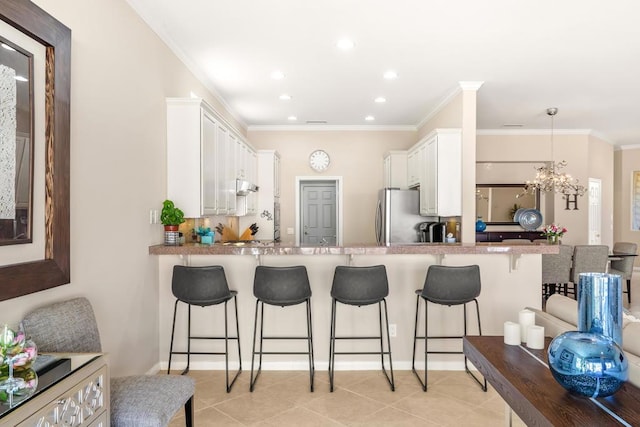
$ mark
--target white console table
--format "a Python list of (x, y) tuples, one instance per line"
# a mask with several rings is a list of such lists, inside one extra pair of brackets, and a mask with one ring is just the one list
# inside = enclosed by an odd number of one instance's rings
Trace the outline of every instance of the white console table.
[[(56, 372), (55, 379), (47, 378), (47, 382), (51, 381), (50, 385), (46, 385), (41, 389), (40, 385), (33, 396), (11, 408), (6, 405), (0, 405), (0, 426), (71, 426), (110, 427), (110, 411), (109, 404), (110, 398), (108, 364), (104, 355), (95, 353), (84, 353), (82, 354), (55, 354), (62, 359), (69, 359), (71, 367), (62, 372)], [(41, 378), (45, 381), (45, 373)]]

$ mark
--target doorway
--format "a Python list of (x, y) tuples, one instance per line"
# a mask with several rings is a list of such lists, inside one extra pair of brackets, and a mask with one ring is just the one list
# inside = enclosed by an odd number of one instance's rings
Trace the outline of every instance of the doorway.
[(601, 227), (602, 229), (601, 212), (602, 209), (601, 204), (601, 187), (602, 183), (600, 179), (593, 178), (589, 178), (588, 201), (589, 208), (588, 215), (588, 226), (589, 230), (588, 237), (588, 244), (593, 245), (597, 245), (601, 244)]
[(296, 177), (296, 243), (303, 245), (314, 245), (331, 246), (342, 245), (342, 177)]

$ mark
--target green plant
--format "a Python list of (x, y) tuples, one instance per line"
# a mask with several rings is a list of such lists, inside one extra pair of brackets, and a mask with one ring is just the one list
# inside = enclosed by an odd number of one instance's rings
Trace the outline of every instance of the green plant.
[(183, 211), (176, 207), (171, 200), (165, 200), (163, 203), (163, 207), (161, 213), (160, 220), (163, 225), (179, 225), (185, 222), (184, 215)]

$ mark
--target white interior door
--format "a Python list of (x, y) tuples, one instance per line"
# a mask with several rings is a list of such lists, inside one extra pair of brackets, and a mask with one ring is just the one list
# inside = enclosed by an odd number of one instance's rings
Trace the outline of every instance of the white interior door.
[(302, 244), (323, 245), (335, 246), (337, 241), (337, 224), (336, 207), (337, 203), (336, 194), (336, 185), (335, 181), (319, 181), (317, 182), (301, 182), (301, 202), (302, 200), (301, 212)]
[(596, 245), (601, 244), (601, 229), (602, 223), (601, 218), (602, 214), (601, 197), (601, 184), (602, 186), (601, 179), (589, 178), (589, 201), (588, 199), (589, 207), (588, 217), (589, 235), (589, 245)]

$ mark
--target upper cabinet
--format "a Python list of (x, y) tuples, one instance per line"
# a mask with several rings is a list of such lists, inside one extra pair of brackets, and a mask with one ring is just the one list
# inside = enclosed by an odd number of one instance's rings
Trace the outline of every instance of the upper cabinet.
[(384, 188), (397, 188), (404, 189), (408, 188), (408, 172), (407, 168), (408, 164), (408, 156), (406, 151), (390, 151), (384, 155)]
[(462, 144), (460, 129), (436, 129), (411, 148), (408, 152), (408, 170), (407, 179), (410, 187), (420, 187), (420, 215), (427, 216), (460, 216), (462, 212), (462, 175), (461, 166), (462, 154), (461, 150)]
[(232, 215), (256, 213), (256, 202), (254, 198), (242, 201), (242, 211), (239, 212), (236, 193), (236, 178), (244, 178), (255, 182), (256, 166), (255, 150), (223, 122), (211, 107), (201, 99), (193, 99), (169, 98), (167, 102), (167, 197), (183, 210), (186, 217), (191, 218), (213, 215)]

